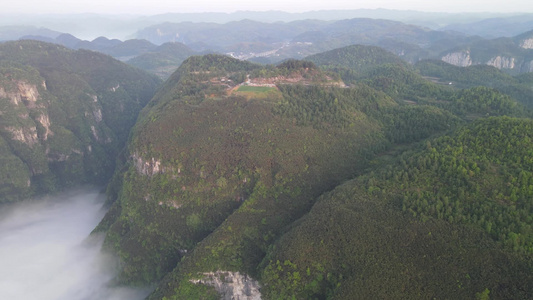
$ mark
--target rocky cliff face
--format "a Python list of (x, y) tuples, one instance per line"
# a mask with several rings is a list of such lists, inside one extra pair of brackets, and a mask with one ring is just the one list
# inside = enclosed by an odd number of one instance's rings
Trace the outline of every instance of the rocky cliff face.
[[(0, 97), (4, 98), (8, 98), (15, 105), (19, 105), (23, 100), (25, 105), (31, 108), (35, 106), (35, 103), (39, 97), (39, 94), (36, 85), (31, 84), (27, 82), (20, 80), (22, 81), (14, 81), (10, 89), (7, 92), (4, 86), (0, 87)], [(43, 88), (47, 89), (43, 80), (43, 82)]]
[(515, 67), (515, 59), (514, 57), (496, 56), (488, 61), (486, 64), (492, 66), (493, 66), (499, 69), (514, 69)]
[[(170, 78), (142, 112), (132, 132), (125, 160), (121, 182), (116, 184), (116, 201), (100, 227), (107, 230), (105, 245), (121, 257), (120, 280), (127, 283), (143, 284), (164, 280), (169, 276), (181, 278), (162, 285), (149, 299), (175, 298), (182, 299), (197, 298), (196, 290), (206, 290), (205, 285), (214, 287), (224, 299), (260, 299), (258, 283), (246, 274), (252, 274), (271, 244), (286, 226), (302, 215), (316, 196), (351, 175), (352, 170), (367, 163), (362, 155), (364, 146), (379, 148), (385, 143), (379, 124), (362, 110), (397, 106), (391, 98), (366, 86), (341, 88), (332, 86), (327, 75), (310, 63), (293, 61), (272, 70), (224, 56), (208, 55), (190, 58)], [(251, 78), (243, 90), (228, 78)], [(287, 80), (290, 74), (307, 74), (294, 83)], [(283, 77), (282, 84), (275, 84)]]
[(455, 52), (447, 54), (441, 58), (441, 60), (450, 64), (458, 66), (465, 67), (472, 65), (472, 60), (470, 56), (470, 51), (465, 51)]
[(533, 38), (528, 38), (530, 39), (525, 39), (520, 42), (520, 47), (524, 49), (533, 49)]
[[(12, 139), (19, 141), (31, 147), (39, 142), (39, 138), (47, 140), (49, 135), (53, 134), (50, 129), (49, 115), (44, 104), (41, 100), (41, 97), (36, 85), (24, 80), (11, 80), (3, 78), (4, 85), (0, 87), (0, 97), (9, 100), (3, 104), (7, 115), (9, 110), (6, 106), (12, 106), (11, 111), (18, 111), (16, 117), (28, 120), (31, 119), (35, 123), (29, 126), (20, 127), (5, 125), (2, 129), (12, 134)], [(40, 125), (44, 130), (41, 137), (38, 137), (37, 128)], [(32, 117), (30, 118), (30, 113)]]
[(9, 160), (13, 163), (0, 165), (0, 171), (11, 175), (0, 179), (0, 185), (9, 186), (0, 190), (0, 202), (16, 200), (40, 191), (45, 191), (82, 182), (103, 183), (113, 170), (115, 157), (125, 140), (128, 132), (142, 106), (152, 95), (158, 81), (108, 57), (88, 51), (72, 51), (55, 45), (32, 41), (19, 41), (0, 44), (0, 127), (1, 147), (0, 158)]
[(246, 275), (239, 272), (221, 271), (203, 273), (204, 277), (201, 279), (191, 279), (190, 282), (197, 284), (202, 284), (214, 287), (219, 294), (221, 300), (261, 300), (260, 285), (257, 281)]

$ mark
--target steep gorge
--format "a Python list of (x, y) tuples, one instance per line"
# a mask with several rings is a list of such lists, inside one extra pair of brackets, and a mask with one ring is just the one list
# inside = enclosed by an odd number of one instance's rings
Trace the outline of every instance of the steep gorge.
[(114, 170), (116, 156), (125, 143), (129, 130), (133, 125), (140, 110), (153, 95), (158, 84), (158, 80), (149, 75), (134, 69), (107, 56), (88, 51), (74, 51), (55, 45), (32, 41), (20, 41), (0, 44), (0, 137), (2, 168), (0, 183), (0, 195), (4, 202), (26, 198), (37, 192), (45, 192), (82, 183), (105, 184)]
[[(469, 220), (470, 216), (448, 218), (458, 202), (441, 199), (448, 207), (422, 198), (436, 192), (439, 180), (461, 179), (473, 194), (478, 178), (502, 188), (500, 195), (488, 193), (499, 209), (516, 197), (520, 216), (527, 215), (530, 161), (520, 159), (521, 173), (484, 178), (468, 155), (448, 166), (446, 150), (463, 154), (463, 147), (447, 143), (458, 134), (429, 140), (415, 148), (411, 143), (453, 130), (470, 120), (490, 115), (527, 115), (526, 109), (509, 96), (492, 89), (480, 87), (462, 90), (429, 82), (412, 69), (374, 47), (352, 47), (344, 49), (339, 58), (321, 60), (342, 73), (327, 72), (307, 61), (288, 61), (277, 66), (264, 67), (215, 54), (188, 58), (154, 95), (158, 80), (102, 55), (86, 51), (72, 51), (53, 45), (26, 41), (0, 45), (0, 158), (4, 162), (0, 184), (3, 200), (12, 201), (31, 194), (83, 183), (107, 183), (109, 211), (93, 233), (105, 232), (104, 249), (112, 251), (120, 258), (118, 284), (158, 286), (147, 299), (233, 299), (324, 298), (345, 299), (357, 294), (361, 298), (398, 298), (398, 294), (412, 298), (448, 298), (459, 295), (469, 299), (490, 289), (495, 296), (522, 296), (530, 293), (527, 255), (521, 256), (530, 244), (530, 225), (525, 217), (509, 227), (504, 246), (488, 234), (504, 229), (486, 213), (472, 220), (488, 228), (488, 232), (452, 220)], [(490, 143), (482, 149), (524, 149), (528, 154), (530, 121), (500, 118), (478, 121), (475, 134), (468, 135), (473, 126), (461, 131), (466, 140), (492, 131), (511, 139)], [(412, 163), (419, 153), (429, 156), (416, 165)], [(440, 163), (447, 172), (432, 173)], [(352, 67), (342, 59), (354, 59)], [(448, 198), (461, 193), (453, 190)], [(407, 154), (396, 160), (402, 150)]]

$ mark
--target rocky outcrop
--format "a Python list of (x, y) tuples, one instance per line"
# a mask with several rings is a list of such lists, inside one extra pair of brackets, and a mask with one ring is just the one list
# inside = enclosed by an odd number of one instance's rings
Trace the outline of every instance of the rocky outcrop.
[[(55, 45), (26, 40), (0, 44), (0, 66), (0, 113), (2, 120), (0, 127), (0, 174), (16, 174), (17, 185), (10, 184), (12, 176), (0, 176), (0, 203), (7, 201), (17, 201), (33, 194), (86, 182), (104, 184), (113, 172), (115, 158), (127, 139), (127, 135), (140, 109), (149, 101), (159, 81), (105, 55), (81, 51), (75, 52)], [(45, 184), (26, 189), (26, 183), (38, 174), (44, 174), (39, 180)], [(117, 91), (113, 96), (109, 91)]]
[(468, 51), (463, 51), (450, 53), (442, 57), (441, 60), (450, 64), (458, 66), (465, 67), (472, 65), (472, 61), (470, 55), (470, 51), (466, 50)]
[(12, 139), (23, 143), (27, 145), (31, 148), (32, 147), (39, 142), (36, 128), (34, 127), (19, 128), (13, 127), (7, 127), (4, 129), (12, 134)]
[[(25, 119), (29, 118), (29, 110), (41, 109), (45, 108), (44, 104), (38, 104), (37, 102), (41, 97), (36, 85), (23, 81), (12, 81), (7, 91), (5, 87), (0, 86), (0, 98), (9, 99), (10, 103), (15, 106), (24, 106), (27, 110), (22, 110), (18, 117)], [(23, 142), (29, 145), (30, 147), (38, 141), (36, 127), (28, 128), (24, 130), (11, 127), (5, 129), (13, 134), (13, 139)], [(54, 134), (50, 129), (50, 121), (46, 110), (42, 110), (39, 115), (33, 119), (45, 128), (42, 138), (43, 140), (47, 140), (49, 135)], [(44, 89), (46, 89), (46, 85), (44, 81), (41, 84)]]
[(35, 103), (39, 97), (39, 94), (36, 86), (28, 83), (27, 82), (19, 81), (17, 84), (18, 90), (20, 97), (23, 101), (27, 101)]
[(499, 69), (514, 69), (515, 67), (515, 58), (512, 57), (498, 56), (489, 60), (486, 64), (492, 66), (493, 66)]
[(48, 114), (40, 114), (36, 119), (44, 128), (45, 129), (42, 139), (46, 141), (48, 138), (48, 136), (53, 135), (53, 133), (50, 129), (50, 122)]
[(203, 273), (204, 277), (201, 279), (192, 280), (190, 281), (196, 284), (202, 284), (214, 287), (216, 291), (220, 294), (222, 300), (261, 300), (260, 285), (257, 281), (245, 274), (242, 274), (238, 272), (222, 271), (217, 271), (215, 272)]
[(520, 47), (526, 49), (533, 49), (533, 38), (528, 38), (530, 39), (526, 39), (520, 42)]
[(14, 89), (10, 91), (5, 89), (4, 87), (0, 87), (0, 98), (6, 98), (10, 100), (14, 105), (20, 105), (24, 100), (24, 104), (30, 108), (35, 107), (35, 103), (39, 98), (39, 94), (36, 86), (26, 82), (22, 81), (14, 82)]
[(139, 154), (135, 153), (131, 156), (135, 167), (138, 173), (143, 175), (150, 176), (161, 173), (162, 170), (161, 165), (161, 161), (154, 158), (151, 158), (151, 160), (144, 160)]
[(103, 117), (102, 112), (100, 108), (97, 108), (93, 110), (93, 116), (96, 122), (99, 123), (103, 120)]

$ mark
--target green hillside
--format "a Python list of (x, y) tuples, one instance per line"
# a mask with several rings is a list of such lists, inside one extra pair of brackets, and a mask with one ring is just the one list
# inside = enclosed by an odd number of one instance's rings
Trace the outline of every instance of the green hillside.
[(345, 47), (317, 54), (306, 57), (305, 60), (308, 60), (320, 66), (338, 67), (342, 67), (353, 70), (357, 72), (363, 72), (378, 65), (385, 64), (400, 64), (404, 65), (408, 64), (397, 56), (379, 47), (374, 46), (352, 45)]
[(166, 43), (147, 53), (144, 53), (127, 61), (127, 63), (134, 66), (154, 74), (166, 80), (181, 64), (184, 60), (193, 55), (195, 52), (183, 44), (179, 43)]
[[(332, 71), (324, 72), (310, 62), (288, 61), (276, 67), (265, 67), (219, 55), (192, 56), (171, 76), (141, 113), (121, 162), (121, 166), (108, 189), (108, 194), (115, 202), (96, 231), (107, 231), (105, 246), (121, 258), (119, 282), (131, 284), (145, 284), (162, 281), (149, 299), (171, 299), (217, 297), (211, 287), (191, 283), (218, 272), (246, 274), (251, 282), (258, 278), (262, 284), (270, 282), (266, 259), (274, 255), (273, 246), (311, 210), (320, 196), (371, 167), (395, 160), (394, 156), (409, 144), (455, 128), (466, 122), (449, 108), (428, 104), (409, 105), (389, 91), (381, 92), (364, 83), (381, 76), (377, 68), (369, 68), (364, 82), (356, 82), (347, 88)], [(420, 76), (414, 81), (401, 81), (401, 87), (427, 81)], [(431, 89), (417, 92), (421, 99), (430, 99), (432, 95)]]
[(138, 113), (153, 95), (158, 84), (157, 79), (104, 55), (88, 51), (74, 51), (56, 45), (33, 41), (5, 42), (0, 45), (0, 133), (2, 140), (3, 179), (0, 183), (1, 189), (0, 202), (11, 201), (29, 196), (36, 192), (51, 191), (61, 187), (84, 183), (105, 184), (115, 168), (115, 158), (125, 143), (130, 129), (135, 122)]
[(459, 67), (451, 65), (441, 61), (426, 60), (418, 62), (415, 66), (421, 75), (433, 81), (436, 81), (442, 84), (450, 84), (454, 87), (463, 88), (482, 86), (493, 88), (512, 97), (525, 106), (529, 108), (533, 108), (533, 98), (532, 87), (533, 79), (529, 73), (512, 76), (502, 71), (490, 66), (482, 65), (478, 65), (466, 67)]
[[(108, 231), (107, 245), (114, 246), (124, 261), (123, 280), (127, 282), (149, 282), (160, 278), (173, 268), (182, 255), (178, 249), (190, 251), (210, 233), (227, 235), (227, 226), (219, 227), (234, 218), (237, 223), (229, 226), (234, 233), (225, 238), (234, 246), (221, 248), (220, 258), (206, 264), (209, 268), (230, 266), (251, 269), (259, 262), (260, 257), (245, 261), (255, 249), (239, 246), (247, 239), (245, 232), (252, 228), (254, 241), (267, 247), (283, 228), (308, 210), (314, 197), (349, 177), (353, 169), (366, 164), (363, 152), (371, 152), (370, 147), (381, 149), (385, 141), (379, 131), (379, 124), (361, 112), (369, 98), (384, 106), (397, 105), (387, 96), (365, 88), (348, 90), (285, 85), (280, 89), (281, 99), (249, 99), (228, 94), (227, 80), (223, 85), (216, 76), (230, 78), (253, 71), (257, 66), (226, 57), (210, 55), (188, 59), (169, 80), (144, 111), (134, 131), (128, 151), (135, 158), (128, 164), (115, 209), (120, 212)], [(331, 107), (323, 114), (314, 108), (324, 96), (331, 100), (322, 104)], [(261, 228), (255, 228), (262, 219), (270, 224)], [(316, 102), (308, 107), (303, 99)], [(333, 162), (327, 153), (336, 153)], [(230, 258), (226, 254), (232, 251), (236, 251)], [(148, 238), (150, 243), (138, 243)]]
[(532, 279), (533, 230), (531, 172), (533, 168), (531, 135), (533, 123), (530, 119), (491, 118), (478, 121), (449, 135), (428, 141), (415, 151), (402, 156), (395, 165), (388, 165), (346, 183), (321, 197), (310, 213), (276, 243), (263, 262), (261, 279), (263, 283), (262, 294), (269, 299), (346, 299), (395, 298), (408, 299), (449, 298), (478, 299), (485, 293), (492, 299), (527, 299), (533, 294)]

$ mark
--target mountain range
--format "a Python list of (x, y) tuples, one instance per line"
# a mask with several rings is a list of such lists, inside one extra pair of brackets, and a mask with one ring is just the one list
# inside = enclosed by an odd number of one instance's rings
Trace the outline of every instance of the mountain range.
[[(530, 299), (533, 294), (533, 88), (531, 30), (491, 39), (452, 31), (435, 30), (394, 20), (355, 18), (340, 20), (292, 20), (269, 23), (256, 21), (153, 23), (138, 32), (136, 38), (124, 41), (100, 37), (87, 42), (72, 35), (47, 31), (0, 44), (0, 203), (8, 203), (84, 184), (105, 186), (107, 213), (92, 234), (104, 235), (103, 250), (118, 258), (117, 275), (110, 284), (153, 287), (148, 299)], [(402, 18), (417, 16), (406, 11)], [(429, 14), (436, 21), (443, 15)]]
[[(484, 64), (505, 70), (512, 74), (531, 72), (533, 56), (531, 47), (532, 31), (523, 32), (514, 36), (488, 39), (451, 31), (440, 31), (396, 21), (364, 18), (356, 18), (337, 21), (303, 20), (288, 22), (267, 23), (249, 20), (234, 21), (225, 24), (201, 22), (162, 23), (144, 28), (135, 34), (136, 38), (123, 41), (99, 37), (91, 41), (81, 40), (70, 34), (51, 34), (40, 28), (35, 35), (22, 35), (20, 39), (31, 39), (60, 44), (73, 49), (86, 49), (105, 53), (123, 61), (131, 60), (131, 64), (156, 74), (165, 79), (188, 57), (195, 54), (222, 53), (241, 59), (262, 63), (274, 63), (293, 58), (300, 59), (310, 55), (346, 46), (357, 44), (378, 46), (394, 53), (410, 63), (415, 63), (424, 59), (439, 59), (457, 66), (466, 66)], [(26, 32), (25, 28), (12, 28), (12, 34)], [(166, 43), (173, 43), (173, 45), (158, 46)]]

